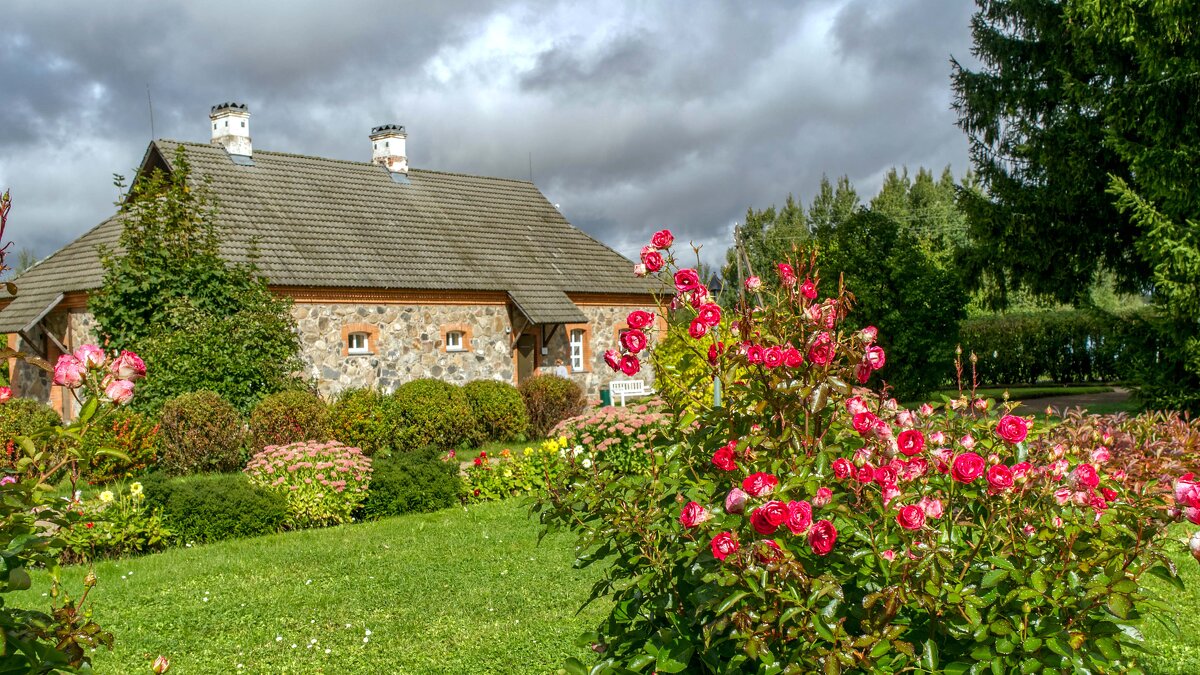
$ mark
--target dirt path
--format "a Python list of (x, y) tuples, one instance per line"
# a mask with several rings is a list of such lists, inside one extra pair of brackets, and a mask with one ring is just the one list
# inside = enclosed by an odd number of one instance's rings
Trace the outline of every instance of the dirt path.
[(1069, 408), (1080, 407), (1087, 408), (1095, 404), (1109, 404), (1122, 403), (1128, 401), (1131, 395), (1128, 390), (1117, 388), (1111, 391), (1103, 393), (1035, 398), (1021, 404), (1017, 409), (1017, 414), (1023, 415), (1044, 413), (1048, 405), (1062, 411)]

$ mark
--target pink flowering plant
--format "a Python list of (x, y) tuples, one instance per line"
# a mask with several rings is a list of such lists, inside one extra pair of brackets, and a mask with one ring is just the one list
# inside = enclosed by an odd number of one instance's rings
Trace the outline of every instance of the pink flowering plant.
[[(1200, 484), (1187, 475), (1174, 485), (1130, 480), (1096, 439), (1074, 444), (1043, 441), (1048, 431), (1013, 413), (1016, 404), (977, 399), (970, 390), (939, 405), (907, 410), (886, 394), (887, 354), (876, 329), (843, 329), (854, 296), (839, 284), (829, 289), (818, 274), (815, 255), (777, 264), (777, 297), (760, 301), (765, 284), (747, 284), (748, 297), (728, 314), (729, 330), (714, 332), (720, 319), (694, 269), (679, 269), (672, 248), (653, 245), (651, 260), (671, 287), (656, 310), (687, 333), (695, 358), (703, 358), (721, 387), (722, 403), (667, 411), (675, 420), (654, 443), (646, 471), (571, 473), (535, 507), (546, 525), (573, 528), (580, 536), (578, 565), (603, 564), (606, 569), (592, 596), (612, 599), (612, 611), (589, 638), (597, 655), (594, 666), (571, 660), (566, 671), (574, 673), (1040, 672), (1137, 670), (1138, 625), (1148, 611), (1165, 608), (1144, 584), (1148, 574), (1182, 585), (1166, 550), (1168, 525), (1182, 516), (1200, 524)], [(618, 368), (644, 356), (628, 347), (613, 360)], [(672, 378), (673, 364), (654, 362), (657, 378)]]
[(299, 529), (349, 523), (352, 519), (352, 514), (365, 500), (372, 471), (370, 458), (364, 455), (360, 449), (346, 446), (338, 442), (304, 441), (280, 446), (268, 446), (253, 456), (244, 470), (253, 483), (283, 495), (288, 505), (288, 526)]
[(629, 407), (606, 406), (562, 421), (551, 431), (551, 437), (564, 439), (567, 447), (579, 446), (587, 450), (587, 455), (602, 468), (623, 473), (644, 471), (651, 461), (654, 439), (660, 435), (672, 419), (655, 406), (643, 404)]

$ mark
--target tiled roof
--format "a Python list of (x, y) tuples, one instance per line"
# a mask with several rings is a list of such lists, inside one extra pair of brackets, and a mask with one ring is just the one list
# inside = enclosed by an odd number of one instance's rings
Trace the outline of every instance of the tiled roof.
[[(531, 182), (412, 169), (406, 183), (395, 182), (383, 166), (256, 150), (251, 167), (235, 164), (221, 146), (160, 140), (151, 144), (146, 157), (157, 154), (169, 165), (179, 144), (184, 146), (195, 175), (209, 176), (225, 238), (223, 253), (229, 260), (244, 260), (253, 245), (259, 270), (275, 285), (430, 290), (504, 290), (534, 324), (581, 320), (582, 315), (566, 297), (565, 292), (650, 293), (647, 281), (633, 277), (631, 261), (569, 224)], [(96, 244), (115, 244), (121, 232), (121, 221), (114, 216), (15, 279), (20, 294), (0, 315), (0, 333), (20, 330), (61, 292), (95, 289), (104, 276), (96, 252)]]

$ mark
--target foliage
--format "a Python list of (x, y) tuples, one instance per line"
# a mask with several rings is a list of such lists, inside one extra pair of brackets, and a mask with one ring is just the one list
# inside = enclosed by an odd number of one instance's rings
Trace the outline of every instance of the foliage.
[[(819, 260), (830, 281), (841, 276), (847, 288), (852, 289), (861, 316), (870, 317), (882, 337), (881, 344), (894, 361), (885, 378), (897, 395), (903, 398), (917, 397), (935, 389), (950, 376), (960, 320), (965, 318), (966, 294), (956, 272), (941, 264), (914, 233), (896, 220), (872, 211), (858, 211), (837, 228), (818, 230)], [(826, 291), (832, 297), (838, 290), (828, 280)]]
[(233, 406), (212, 391), (197, 391), (179, 396), (169, 401), (163, 406), (160, 426), (162, 449), (161, 468), (170, 475), (232, 471), (241, 466), (246, 435), (241, 417)]
[(269, 445), (280, 445), (307, 440), (325, 440), (329, 439), (327, 405), (316, 395), (308, 391), (290, 390), (268, 395), (256, 405), (249, 418), (249, 428), (254, 450), (260, 450)]
[(672, 419), (647, 404), (631, 407), (605, 407), (563, 421), (556, 425), (550, 434), (551, 438), (562, 439), (566, 447), (580, 446), (586, 449), (590, 457), (604, 469), (619, 474), (644, 471), (649, 466), (655, 440), (668, 426)]
[(491, 380), (475, 380), (464, 385), (463, 390), (477, 424), (476, 445), (488, 441), (510, 441), (523, 440), (529, 426), (528, 413), (521, 395), (514, 386), (506, 382)]
[[(516, 452), (506, 448), (495, 456), (490, 456), (483, 450), (467, 468), (464, 480), (464, 490), (469, 502), (489, 501), (544, 492), (548, 485), (556, 483), (568, 465), (568, 458), (580, 456), (585, 452), (579, 445), (569, 449), (564, 438), (544, 440), (537, 448), (530, 446)], [(580, 457), (580, 461), (591, 467), (591, 460)]]
[(463, 482), (459, 475), (459, 464), (455, 459), (453, 451), (444, 454), (434, 446), (374, 461), (368, 494), (362, 508), (363, 518), (372, 519), (440, 510), (460, 503), (463, 492)]
[(288, 510), (287, 526), (294, 528), (320, 527), (351, 522), (353, 513), (365, 499), (371, 477), (371, 459), (362, 454), (361, 449), (345, 446), (335, 441), (324, 443), (309, 441), (280, 446), (270, 446), (255, 454), (244, 470), (252, 483), (280, 494), (286, 499)]
[(518, 388), (528, 412), (530, 435), (537, 438), (545, 437), (556, 424), (563, 420), (580, 414), (586, 405), (583, 389), (572, 380), (552, 375), (539, 375), (538, 377), (530, 378), (520, 384)]
[(1165, 485), (1178, 476), (1191, 472), (1200, 472), (1200, 420), (1188, 418), (1177, 412), (1154, 411), (1128, 417), (1124, 414), (1097, 416), (1068, 413), (1062, 422), (1051, 429), (1047, 436), (1051, 443), (1088, 443), (1110, 449), (1113, 464), (1126, 472), (1131, 480), (1139, 484), (1155, 481)]
[(978, 356), (977, 369), (983, 383), (992, 384), (1036, 383), (1042, 376), (1064, 383), (1126, 381), (1137, 377), (1155, 362), (1157, 348), (1156, 333), (1147, 325), (1152, 315), (1145, 311), (1113, 316), (1092, 310), (1065, 310), (1054, 312), (1019, 313), (996, 315), (966, 320), (961, 325), (961, 346)]
[(171, 532), (173, 542), (186, 544), (215, 542), (227, 539), (265, 535), (280, 531), (288, 515), (286, 502), (280, 494), (251, 484), (245, 474), (237, 473), (196, 475), (170, 479), (160, 472), (147, 477), (143, 483), (147, 505), (159, 510), (164, 524)]
[(12, 470), (22, 453), (17, 444), (17, 439), (21, 436), (28, 436), (47, 428), (61, 426), (62, 422), (61, 416), (51, 407), (33, 399), (14, 398), (0, 406), (0, 439), (4, 444), (5, 456), (3, 465), (6, 470)]
[(117, 557), (148, 553), (164, 549), (170, 540), (171, 532), (165, 525), (160, 513), (145, 502), (142, 483), (133, 482), (128, 491), (120, 490), (115, 494), (110, 490), (105, 490), (92, 499), (81, 501), (78, 495), (69, 504), (80, 514), (80, 522), (62, 532), (66, 543), (61, 559), (65, 563), (79, 563), (109, 557)]
[[(159, 425), (152, 417), (127, 409), (118, 409), (101, 425), (93, 425), (82, 438), (81, 443), (87, 447), (87, 452), (95, 457), (85, 474), (86, 480), (92, 484), (102, 484), (142, 475), (157, 465), (159, 450), (158, 441)], [(99, 454), (101, 448), (116, 450), (118, 454)]]
[(293, 373), (299, 370), (299, 343), (288, 301), (274, 297), (251, 264), (228, 264), (220, 255), (222, 234), (217, 223), (217, 205), (205, 181), (194, 177), (183, 145), (177, 149), (169, 174), (158, 170), (138, 176), (119, 204), (123, 227), (118, 248), (100, 247), (100, 258), (106, 274), (100, 288), (89, 294), (89, 309), (96, 318), (98, 331), (116, 349), (136, 349), (157, 374), (140, 393), (135, 405), (142, 411), (157, 411), (169, 397), (206, 388), (216, 391), (247, 413), (261, 396), (290, 387)]
[(400, 385), (392, 395), (387, 410), (395, 426), (394, 450), (409, 451), (432, 445), (444, 448), (454, 448), (474, 438), (476, 424), (468, 399), (461, 387), (440, 380), (428, 378), (415, 380)]
[(385, 454), (391, 449), (396, 431), (396, 422), (388, 412), (390, 398), (377, 390), (365, 388), (356, 388), (343, 391), (328, 408), (328, 422), (331, 436), (344, 444), (359, 448), (369, 456)]
[[(601, 563), (606, 569), (592, 596), (612, 598), (612, 610), (591, 638), (598, 656), (593, 672), (958, 672), (1117, 671), (1130, 669), (1140, 636), (1134, 628), (1149, 611), (1170, 611), (1152, 597), (1146, 583), (1155, 575), (1181, 587), (1173, 562), (1167, 555), (1167, 497), (1161, 487), (1132, 482), (1085, 433), (1068, 445), (1004, 406), (965, 393), (940, 405), (907, 411), (885, 395), (846, 384), (876, 369), (899, 365), (879, 350), (876, 331), (854, 328), (845, 320), (852, 304), (848, 289), (821, 301), (794, 285), (758, 310), (742, 304), (733, 320), (744, 344), (720, 351), (711, 367), (725, 385), (723, 404), (692, 413), (670, 410), (679, 420), (657, 442), (646, 474), (599, 471), (572, 461), (536, 508), (547, 525), (569, 527), (580, 535), (578, 565)], [(762, 357), (787, 345), (802, 345), (803, 361)], [(1188, 517), (1200, 521), (1200, 487), (1187, 490)], [(797, 279), (819, 277), (807, 261), (793, 261)], [(675, 277), (681, 296), (689, 279), (686, 269)], [(569, 672), (589, 672), (582, 662), (568, 662)]]

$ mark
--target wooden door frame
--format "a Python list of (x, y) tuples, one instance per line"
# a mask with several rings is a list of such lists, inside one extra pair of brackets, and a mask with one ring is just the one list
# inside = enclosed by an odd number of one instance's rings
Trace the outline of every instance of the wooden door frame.
[(541, 347), (542, 349), (541, 331), (537, 330), (537, 326), (527, 326), (521, 333), (517, 334), (513, 340), (513, 384), (517, 386), (520, 382), (519, 377), (519, 350), (518, 345), (521, 338), (525, 335), (529, 335), (534, 338), (535, 344), (533, 359), (533, 372), (531, 376), (537, 376), (541, 363)]

